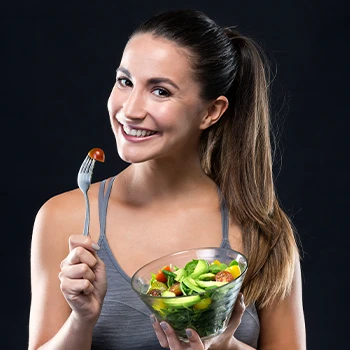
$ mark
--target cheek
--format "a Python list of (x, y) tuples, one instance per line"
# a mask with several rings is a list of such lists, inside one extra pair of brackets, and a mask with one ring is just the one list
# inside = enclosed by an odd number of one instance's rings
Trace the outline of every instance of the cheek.
[(119, 94), (118, 93), (117, 88), (118, 87), (114, 86), (107, 101), (107, 108), (109, 112), (110, 115), (115, 115), (116, 111), (120, 108), (121, 103)]

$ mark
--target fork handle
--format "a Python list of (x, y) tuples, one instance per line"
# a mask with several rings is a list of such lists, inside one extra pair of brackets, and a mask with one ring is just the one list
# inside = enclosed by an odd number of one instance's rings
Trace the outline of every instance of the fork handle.
[(89, 201), (88, 197), (86, 193), (84, 193), (85, 202), (86, 206), (86, 211), (85, 215), (84, 228), (83, 234), (84, 236), (88, 236), (89, 235), (89, 231), (90, 215), (90, 208)]

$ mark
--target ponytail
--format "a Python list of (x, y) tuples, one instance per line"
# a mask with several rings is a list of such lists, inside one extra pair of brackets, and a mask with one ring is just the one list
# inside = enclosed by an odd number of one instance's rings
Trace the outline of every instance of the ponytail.
[(293, 276), (296, 253), (296, 243), (291, 223), (278, 204), (274, 188), (272, 169), (272, 153), (270, 139), (269, 85), (269, 69), (265, 55), (259, 46), (251, 39), (240, 35), (237, 31), (226, 28), (225, 33), (230, 40), (235, 53), (236, 70), (233, 82), (226, 95), (229, 101), (229, 107), (218, 123), (203, 133), (201, 143), (201, 156), (203, 169), (218, 185), (231, 214), (231, 218), (241, 225), (243, 232), (243, 245), (249, 262), (249, 266), (242, 289), (247, 303), (255, 302), (258, 307), (263, 307), (275, 300), (282, 300), (289, 293)]

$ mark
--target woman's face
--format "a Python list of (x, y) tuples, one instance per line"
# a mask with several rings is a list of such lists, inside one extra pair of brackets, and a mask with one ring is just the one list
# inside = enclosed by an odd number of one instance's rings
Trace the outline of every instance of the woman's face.
[(116, 76), (116, 81), (108, 101), (108, 110), (113, 131), (115, 135), (119, 154), (124, 161), (131, 163), (136, 163), (164, 157), (179, 157), (198, 151), (198, 146), (201, 129), (201, 122), (206, 114), (208, 103), (199, 98), (200, 86), (194, 79), (187, 51), (164, 39), (155, 37), (150, 34), (140, 34), (133, 37), (126, 46)]

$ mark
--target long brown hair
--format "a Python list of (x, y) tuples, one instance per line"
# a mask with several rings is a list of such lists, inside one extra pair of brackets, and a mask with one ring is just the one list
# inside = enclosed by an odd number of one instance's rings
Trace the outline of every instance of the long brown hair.
[(298, 257), (298, 248), (291, 222), (278, 203), (273, 180), (269, 98), (269, 70), (265, 55), (256, 42), (232, 29), (223, 29), (201, 12), (192, 10), (176, 10), (159, 14), (142, 24), (133, 34), (148, 33), (168, 39), (187, 49), (192, 55), (193, 73), (202, 86), (202, 98), (210, 100), (224, 94), (229, 100), (229, 108), (218, 122), (203, 132), (200, 143), (201, 160), (204, 171), (214, 180), (219, 187), (233, 219), (241, 224), (244, 249), (249, 262), (249, 267), (242, 289), (246, 304), (254, 303), (259, 307), (263, 307), (274, 301), (282, 300), (290, 290), (294, 271), (295, 261)]

